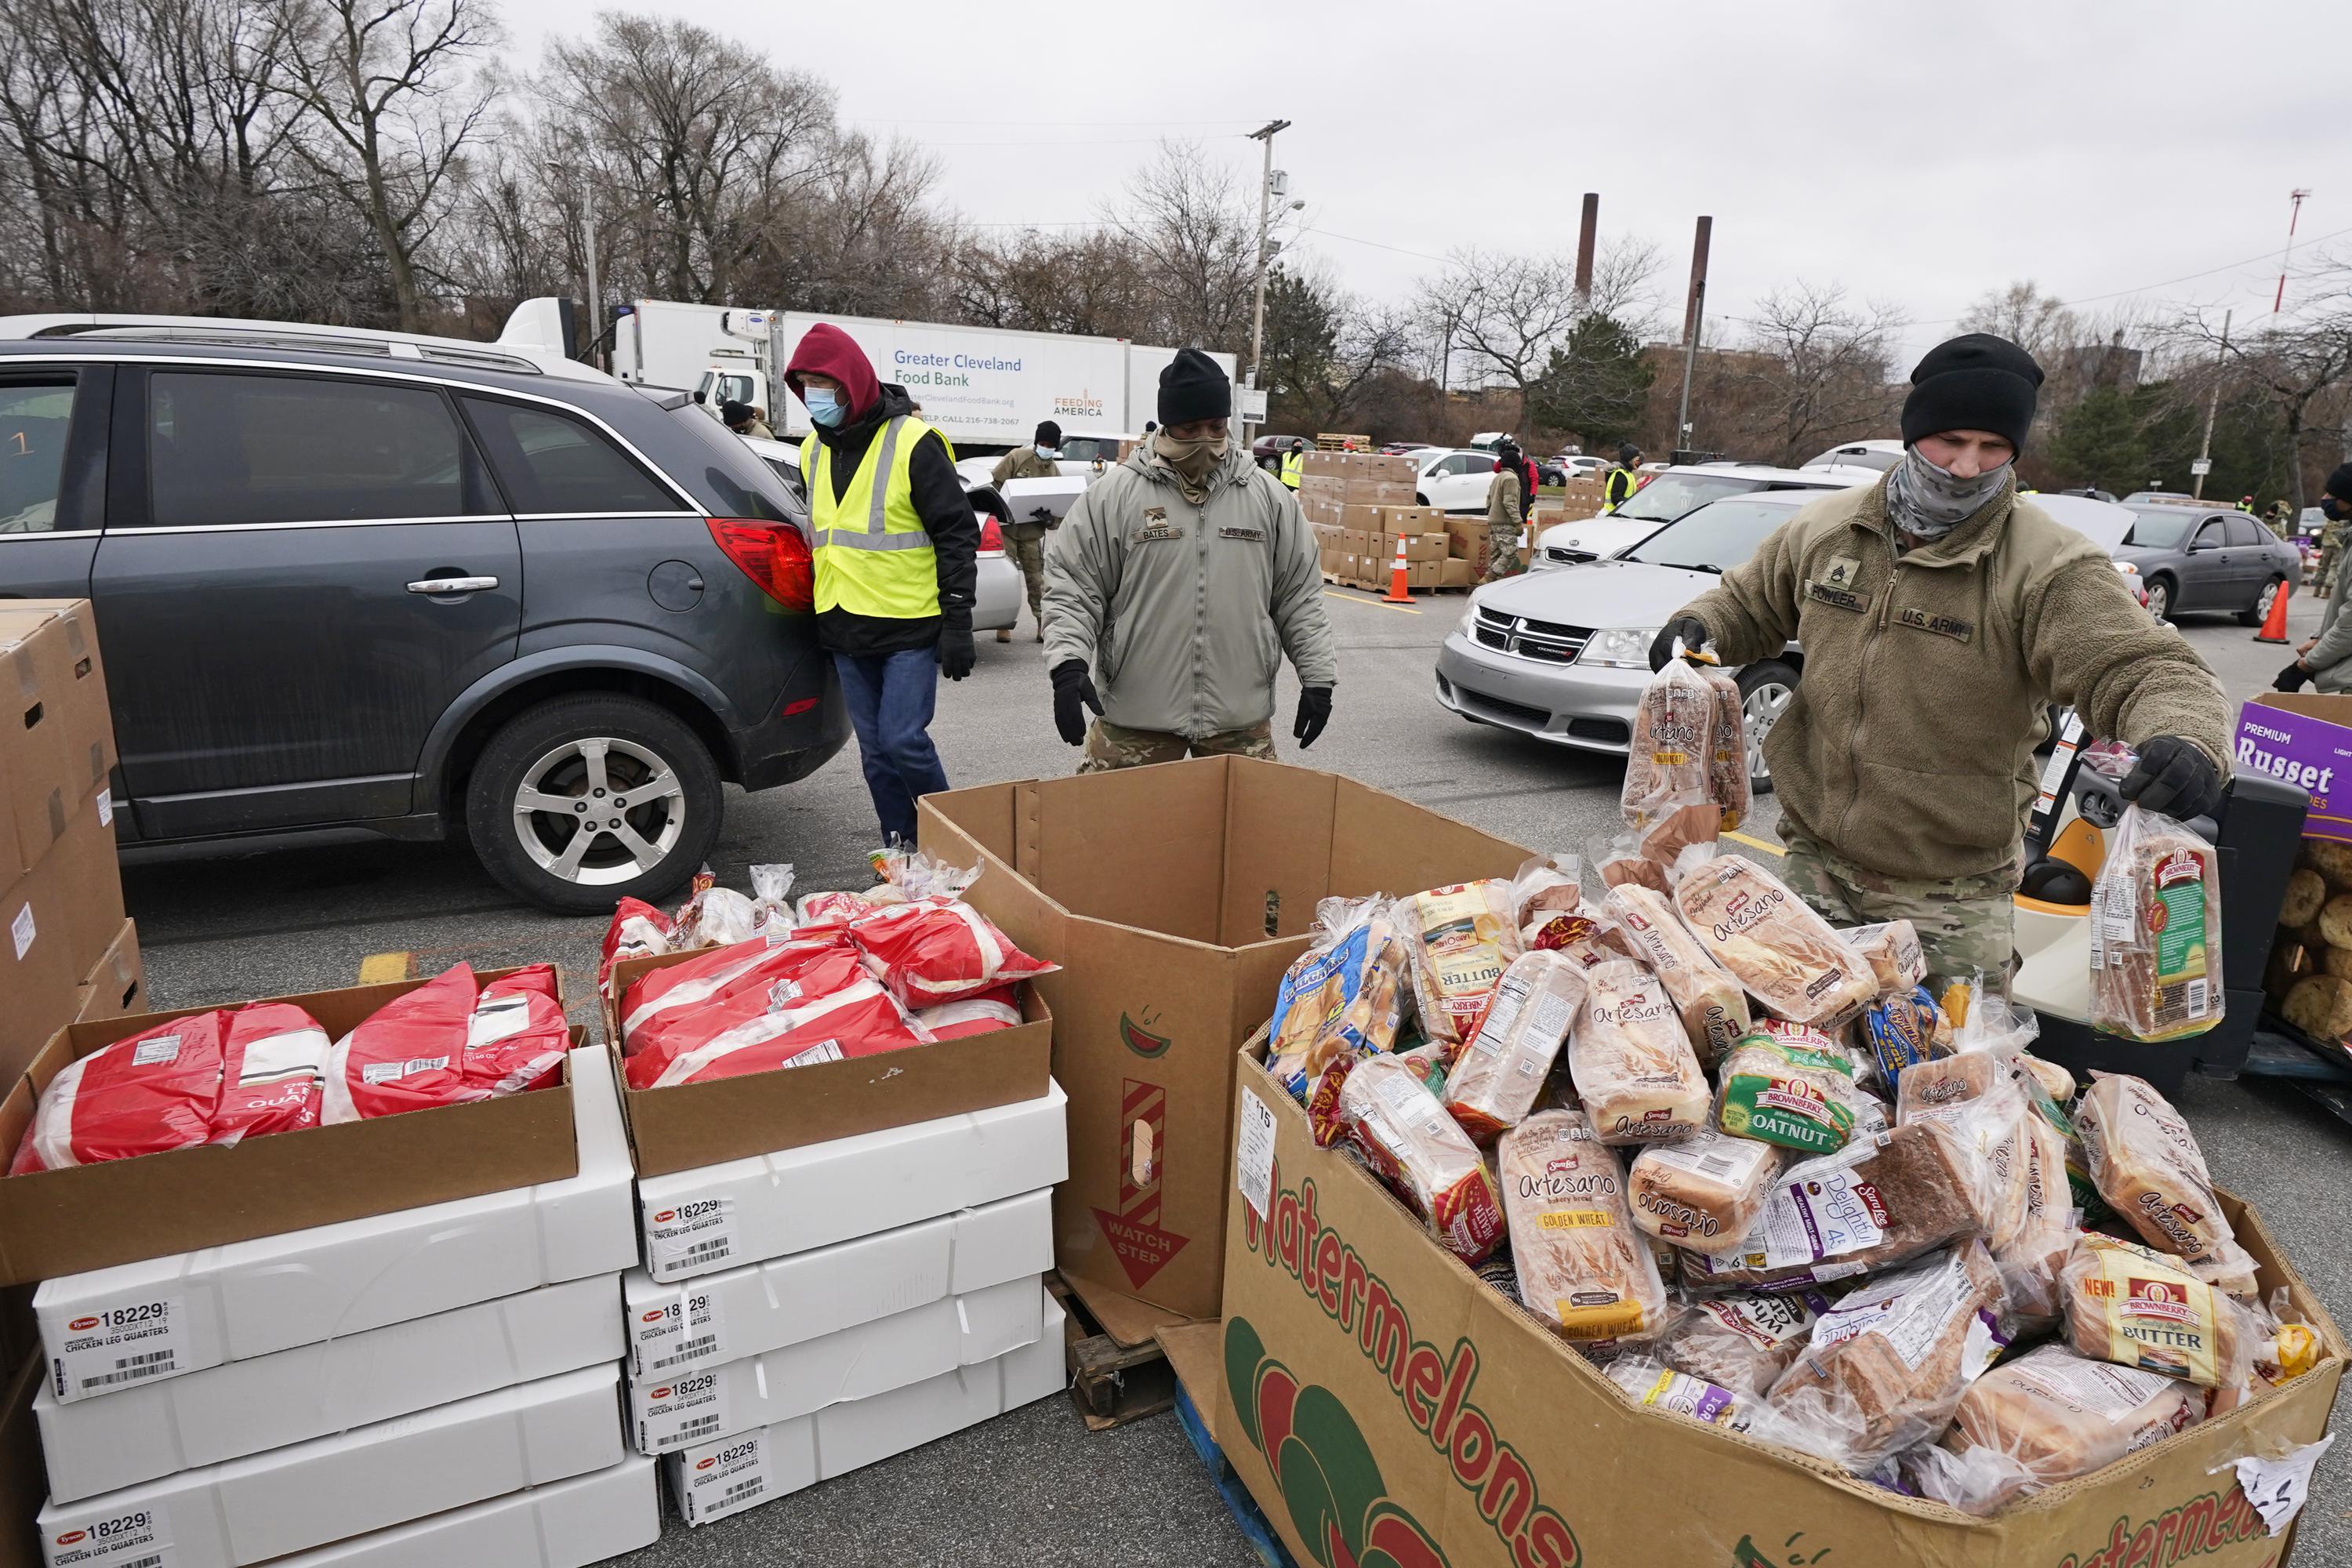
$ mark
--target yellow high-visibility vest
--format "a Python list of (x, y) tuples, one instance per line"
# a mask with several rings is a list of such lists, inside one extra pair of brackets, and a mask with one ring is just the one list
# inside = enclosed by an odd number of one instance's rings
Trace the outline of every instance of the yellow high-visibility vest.
[(1606, 479), (1604, 489), (1606, 504), (1613, 508), (1628, 499), (1637, 487), (1637, 476), (1633, 469), (1621, 467), (1611, 471)]
[(1285, 453), (1281, 460), (1279, 478), (1284, 486), (1295, 491), (1299, 489), (1303, 466), (1303, 454), (1296, 451)]
[(904, 415), (887, 421), (871, 440), (845, 491), (836, 500), (826, 445), (814, 433), (802, 444), (801, 467), (810, 499), (814, 536), (814, 605), (819, 612), (837, 608), (875, 617), (910, 619), (940, 616), (935, 549), (913, 503), (909, 476), (912, 453), (931, 426)]

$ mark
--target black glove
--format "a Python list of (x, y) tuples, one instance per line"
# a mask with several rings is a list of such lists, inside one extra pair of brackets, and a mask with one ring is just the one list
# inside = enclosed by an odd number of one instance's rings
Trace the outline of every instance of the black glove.
[(1709, 634), (1703, 622), (1693, 616), (1682, 616), (1675, 618), (1660, 631), (1650, 650), (1650, 667), (1654, 672), (1663, 668), (1674, 655), (1674, 644), (1678, 637), (1689, 652), (1696, 653), (1708, 639)]
[(2182, 821), (2212, 814), (2223, 802), (2223, 787), (2217, 766), (2188, 741), (2173, 736), (2158, 736), (2137, 747), (2137, 763), (2119, 788), (2123, 800)]
[(1054, 668), (1051, 673), (1056, 730), (1066, 743), (1076, 746), (1084, 744), (1088, 724), (1083, 710), (1090, 708), (1097, 716), (1103, 712), (1103, 706), (1090, 680), (1087, 666), (1083, 660), (1070, 659)]
[(1333, 688), (1321, 686), (1302, 688), (1292, 733), (1302, 750), (1310, 747), (1328, 724), (1331, 713)]
[(944, 625), (939, 637), (938, 656), (941, 672), (950, 681), (960, 681), (972, 673), (977, 659), (972, 634), (969, 628)]
[(2298, 691), (2312, 679), (2311, 672), (2305, 669), (2299, 660), (2283, 669), (2273, 682), (2273, 690), (2291, 693)]

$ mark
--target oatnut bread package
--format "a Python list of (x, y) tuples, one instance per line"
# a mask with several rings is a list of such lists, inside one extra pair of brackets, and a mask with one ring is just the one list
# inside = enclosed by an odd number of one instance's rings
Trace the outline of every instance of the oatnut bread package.
[(1478, 1034), (1454, 1065), (1442, 1097), (1447, 1108), (1476, 1142), (1486, 1143), (1526, 1118), (1532, 1110), (1585, 998), (1587, 988), (1583, 969), (1558, 952), (1541, 951), (1521, 954), (1507, 969)]
[(1596, 966), (1587, 973), (1588, 990), (1584, 1009), (1570, 1045), (1570, 1075), (1577, 1091), (1602, 1142), (1622, 1145), (1678, 1142), (1692, 1137), (1707, 1120), (1710, 1092), (1672, 1001), (1656, 977), (1631, 961), (1619, 960)]
[(1786, 1041), (1760, 1032), (1745, 1036), (1722, 1063), (1715, 1120), (1723, 1132), (1781, 1145), (1809, 1156), (1834, 1152), (1853, 1136), (1862, 1110), (1860, 1091), (1854, 1087), (1853, 1062), (1826, 1038), (1819, 1047)]
[(1869, 966), (1780, 880), (1745, 858), (1724, 854), (1690, 870), (1675, 889), (1675, 902), (1685, 924), (1720, 963), (1774, 1016), (1792, 1022), (1831, 1026), (1858, 1014), (1876, 995), (1876, 980)]
[(1633, 1226), (1619, 1156), (1597, 1140), (1586, 1117), (1574, 1110), (1538, 1112), (1501, 1136), (1495, 1153), (1521, 1302), (1567, 1339), (1582, 1342), (1624, 1342), (1655, 1337), (1669, 1312), (1666, 1293), (1650, 1248)]

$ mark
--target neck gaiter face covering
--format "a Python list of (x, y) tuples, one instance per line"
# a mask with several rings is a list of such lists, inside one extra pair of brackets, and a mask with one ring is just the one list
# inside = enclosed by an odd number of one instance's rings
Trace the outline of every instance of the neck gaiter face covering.
[(1890, 519), (1904, 531), (1925, 541), (1945, 536), (1994, 497), (2011, 476), (2011, 465), (2008, 463), (1965, 479), (1925, 458), (1916, 447), (1907, 448), (1903, 461), (1889, 472), (1885, 492)]
[(1177, 472), (1185, 497), (1197, 505), (1205, 499), (1208, 475), (1226, 458), (1230, 444), (1230, 436), (1187, 440), (1173, 439), (1164, 428), (1154, 436), (1156, 453)]

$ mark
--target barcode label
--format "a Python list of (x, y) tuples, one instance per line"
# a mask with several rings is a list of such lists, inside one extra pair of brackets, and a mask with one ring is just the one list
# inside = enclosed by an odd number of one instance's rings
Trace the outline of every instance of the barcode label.
[(677, 1347), (672, 1354), (656, 1359), (651, 1363), (652, 1369), (658, 1370), (681, 1364), (715, 1351), (719, 1342), (716, 1334), (708, 1334), (687, 1342)]
[(689, 1441), (697, 1437), (713, 1434), (721, 1423), (721, 1416), (711, 1415), (683, 1423), (676, 1431), (676, 1440)]
[(734, 1201), (727, 1196), (684, 1203), (673, 1207), (656, 1207), (648, 1202), (646, 1215), (648, 1268), (656, 1279), (668, 1280), (709, 1270), (738, 1254), (734, 1237)]
[(641, 1450), (651, 1455), (720, 1436), (730, 1431), (728, 1393), (718, 1373), (695, 1373), (638, 1394), (640, 1415), (638, 1426)]
[(80, 1386), (85, 1390), (111, 1386), (163, 1374), (173, 1370), (177, 1360), (175, 1352), (168, 1350), (117, 1362), (115, 1372), (82, 1377)]
[(46, 1522), (45, 1553), (51, 1568), (166, 1568), (181, 1560), (172, 1538), (168, 1510), (158, 1501), (126, 1510), (58, 1518)]
[(1707, 1175), (1720, 1177), (1730, 1175), (1737, 1168), (1735, 1161), (1719, 1154), (1702, 1154), (1696, 1157), (1697, 1168)]
[(2208, 1009), (2209, 1000), (2209, 983), (2202, 978), (2187, 982), (2187, 1013), (2192, 1017), (2202, 1016)]
[(680, 1256), (687, 1260), (706, 1260), (729, 1255), (732, 1251), (730, 1240), (722, 1238), (693, 1244), (684, 1249)]
[(186, 1310), (183, 1298), (169, 1296), (123, 1301), (70, 1318), (61, 1326), (46, 1331), (53, 1344), (51, 1391), (59, 1402), (76, 1400), (138, 1382), (173, 1376), (192, 1369)]
[(758, 1495), (765, 1490), (764, 1479), (754, 1479), (737, 1483), (723, 1492), (714, 1506), (720, 1508), (725, 1508), (745, 1500)]

